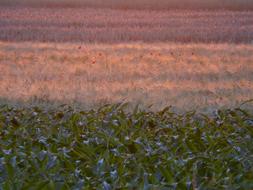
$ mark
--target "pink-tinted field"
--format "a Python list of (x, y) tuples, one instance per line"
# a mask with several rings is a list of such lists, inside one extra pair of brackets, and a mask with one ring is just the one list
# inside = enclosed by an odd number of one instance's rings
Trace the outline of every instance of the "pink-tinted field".
[(60, 7), (42, 8), (16, 6), (0, 7), (0, 102), (13, 101), (44, 101), (48, 102), (73, 103), (77, 102), (89, 108), (103, 104), (119, 102), (124, 100), (130, 102), (134, 105), (139, 104), (146, 106), (153, 103), (153, 108), (159, 109), (171, 105), (184, 110), (193, 109), (207, 109), (238, 105), (242, 102), (253, 98), (253, 11), (197, 11), (161, 10), (157, 11), (145, 10), (131, 10), (96, 8), (64, 8)]
[(160, 109), (169, 105), (186, 110), (197, 109), (201, 110), (226, 106), (231, 107), (253, 98), (253, 45), (221, 44), (141, 44), (137, 43), (129, 44), (107, 45), (103, 44), (97, 45), (93, 44), (69, 43), (0, 43), (0, 99), (16, 100), (36, 102), (41, 100), (52, 102), (71, 103), (77, 102), (88, 108), (107, 103), (120, 102), (124, 100), (134, 105), (139, 104), (143, 106), (153, 104), (153, 108)]
[(229, 10), (253, 10), (253, 4), (252, 0), (1, 0), (0, 5), (15, 6), (19, 5), (19, 6), (42, 7), (46, 7), (50, 8), (55, 7), (86, 7), (101, 8), (124, 9), (136, 9), (141, 10), (145, 9), (152, 10), (167, 10), (176, 9), (199, 10), (201, 9), (210, 10), (224, 9)]
[(145, 42), (200, 42), (204, 43), (217, 42), (253, 43), (253, 12), (211, 11), (160, 11), (138, 10), (125, 10), (69, 8), (45, 8), (11, 7), (0, 7), (0, 41), (17, 41), (22, 42), (26, 41), (53, 42), (87, 42), (92, 43), (96, 42), (105, 43), (134, 42), (140, 41)]

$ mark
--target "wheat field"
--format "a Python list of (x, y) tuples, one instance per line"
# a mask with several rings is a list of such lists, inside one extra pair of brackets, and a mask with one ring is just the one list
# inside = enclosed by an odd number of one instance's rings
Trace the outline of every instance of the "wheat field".
[(67, 103), (81, 105), (88, 108), (97, 106), (107, 103), (113, 103), (123, 101), (129, 102), (133, 105), (139, 104), (146, 107), (152, 104), (154, 110), (170, 105), (183, 110), (196, 109), (200, 110), (211, 109), (227, 106), (235, 106), (246, 100), (253, 98), (253, 13), (249, 11), (223, 11), (155, 10), (146, 10), (90, 8), (71, 8), (55, 7), (47, 8), (14, 6), (0, 7), (0, 99), (4, 102), (10, 101), (25, 102), (33, 102)]
[(242, 102), (252, 98), (253, 92), (253, 45), (221, 44), (167, 44), (159, 43), (155, 44), (135, 43), (109, 45), (103, 44), (67, 43), (18, 43), (0, 42), (0, 97), (8, 100), (12, 100), (32, 102), (41, 101), (68, 103), (73, 104), (77, 103), (86, 107), (95, 107), (107, 103), (119, 102), (123, 100), (134, 105), (148, 106), (152, 104), (154, 109), (159, 109), (171, 105), (180, 109), (189, 110), (197, 108), (201, 110), (232, 106), (237, 106)]

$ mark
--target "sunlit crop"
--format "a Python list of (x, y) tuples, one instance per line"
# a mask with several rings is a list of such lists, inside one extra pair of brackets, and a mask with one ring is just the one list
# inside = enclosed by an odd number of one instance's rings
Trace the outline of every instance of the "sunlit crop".
[(183, 110), (189, 110), (196, 109), (200, 112), (204, 109), (208, 111), (222, 107), (235, 107), (243, 101), (253, 98), (253, 46), (246, 44), (192, 44), (156, 43), (150, 44), (134, 43), (113, 45), (99, 44), (89, 45), (81, 43), (0, 43), (0, 96), (3, 100), (18, 101), (35, 104), (43, 101), (82, 105), (86, 108), (93, 108), (102, 104), (119, 102), (123, 100), (129, 102), (133, 105), (139, 104), (145, 107), (152, 105), (153, 109), (157, 110), (170, 105)]

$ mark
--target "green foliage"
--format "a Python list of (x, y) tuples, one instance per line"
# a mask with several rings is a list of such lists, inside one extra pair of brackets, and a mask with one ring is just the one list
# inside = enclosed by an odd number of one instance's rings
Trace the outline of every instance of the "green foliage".
[(253, 115), (245, 110), (239, 109), (218, 111), (214, 116), (200, 115), (192, 112), (181, 115), (172, 112), (169, 107), (159, 112), (142, 111), (137, 107), (133, 112), (127, 112), (125, 104), (105, 105), (97, 110), (83, 111), (75, 110), (69, 107), (63, 106), (53, 110), (49, 110), (36, 107), (19, 109), (4, 106), (0, 108), (0, 189), (136, 189), (244, 189), (253, 189)]

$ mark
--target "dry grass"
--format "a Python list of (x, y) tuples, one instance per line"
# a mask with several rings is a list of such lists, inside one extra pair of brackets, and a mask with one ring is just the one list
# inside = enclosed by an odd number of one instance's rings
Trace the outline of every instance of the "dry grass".
[(1, 42), (0, 47), (0, 97), (12, 100), (37, 100), (58, 101), (67, 103), (80, 102), (89, 107), (108, 102), (129, 101), (134, 104), (138, 103), (144, 105), (154, 104), (155, 109), (170, 105), (185, 109), (204, 108), (215, 108), (223, 106), (232, 106), (251, 98), (253, 94), (253, 45), (215, 44), (154, 44), (143, 44), (139, 43), (111, 45), (86, 45), (79, 43), (64, 44), (60, 43), (11, 43)]
[(81, 7), (79, 6), (86, 7), (106, 8), (129, 9), (170, 9), (219, 9), (242, 10), (253, 10), (253, 4), (252, 0), (70, 0), (21, 0), (23, 1), (17, 0), (1, 0), (0, 5), (17, 5), (34, 6), (39, 7), (37, 6), (52, 7)]
[(104, 43), (139, 42), (181, 42), (185, 43), (194, 42), (210, 43), (214, 42), (253, 43), (253, 12), (211, 11), (168, 11), (128, 10), (124, 11), (120, 10), (101, 9), (55, 8), (51, 9), (43, 8), (0, 7), (0, 41), (15, 41), (64, 42), (85, 42), (90, 43), (99, 42)]

